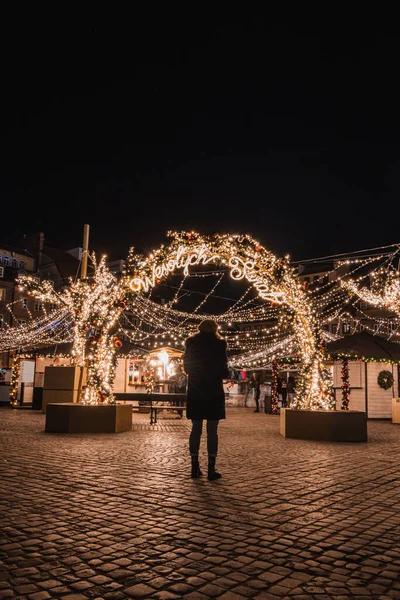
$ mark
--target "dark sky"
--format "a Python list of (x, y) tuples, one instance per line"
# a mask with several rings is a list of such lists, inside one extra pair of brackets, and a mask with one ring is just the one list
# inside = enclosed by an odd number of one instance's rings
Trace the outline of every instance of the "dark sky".
[(332, 28), (319, 33), (263, 18), (209, 18), (188, 19), (184, 25), (176, 19), (135, 20), (133, 25), (100, 23), (42, 28), (15, 28), (3, 42), (7, 50), (2, 70), (2, 124), (0, 180), (0, 240), (21, 244), (22, 235), (43, 230), (48, 244), (66, 248), (82, 245), (83, 223), (90, 224), (90, 248), (124, 259), (131, 244), (142, 250), (163, 244), (168, 229), (194, 229), (203, 233), (226, 232), (248, 232), (277, 254), (289, 253), (294, 261), (399, 242), (400, 145), (398, 68), (400, 55), (399, 38), (389, 36), (383, 31)]

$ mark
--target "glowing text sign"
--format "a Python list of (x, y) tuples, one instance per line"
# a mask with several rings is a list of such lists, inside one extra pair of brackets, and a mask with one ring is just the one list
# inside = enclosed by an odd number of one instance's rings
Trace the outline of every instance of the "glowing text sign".
[(216, 254), (211, 254), (206, 246), (203, 245), (197, 248), (187, 248), (180, 246), (177, 251), (175, 256), (173, 256), (165, 262), (160, 264), (153, 264), (150, 275), (142, 277), (134, 277), (129, 282), (130, 289), (134, 292), (147, 291), (159, 281), (178, 269), (182, 269), (185, 276), (189, 275), (189, 267), (202, 264), (205, 265), (211, 262), (215, 262), (220, 259), (220, 255)]

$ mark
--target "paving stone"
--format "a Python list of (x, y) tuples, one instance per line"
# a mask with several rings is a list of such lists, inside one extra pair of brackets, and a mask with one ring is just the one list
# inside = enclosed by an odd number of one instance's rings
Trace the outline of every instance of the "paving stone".
[(124, 592), (128, 597), (133, 598), (143, 598), (147, 597), (151, 594), (154, 593), (154, 589), (147, 585), (143, 584), (138, 584), (136, 585), (124, 590)]
[[(127, 598), (205, 600), (216, 597), (224, 600), (293, 598), (300, 600), (400, 598), (400, 556), (396, 534), (400, 526), (400, 513), (396, 487), (400, 476), (398, 428), (389, 422), (368, 422), (369, 442), (365, 444), (334, 444), (285, 439), (279, 433), (279, 416), (260, 414), (256, 421), (251, 409), (227, 408), (227, 420), (220, 423), (220, 455), (218, 462), (224, 477), (215, 486), (205, 479), (191, 480), (187, 444), (190, 424), (186, 419), (160, 418), (159, 424), (149, 427), (148, 415), (135, 413), (132, 431), (119, 435), (44, 435), (45, 416), (34, 411), (16, 411), (1, 407), (0, 455), (9, 457), (7, 462), (0, 462), (0, 512), (10, 516), (0, 527), (0, 598), (71, 600), (123, 600)], [(204, 465), (206, 450), (203, 444), (201, 458)]]

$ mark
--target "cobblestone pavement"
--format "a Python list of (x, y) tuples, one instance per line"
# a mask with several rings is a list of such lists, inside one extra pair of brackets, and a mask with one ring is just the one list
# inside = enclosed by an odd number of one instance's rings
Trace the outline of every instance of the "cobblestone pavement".
[[(375, 599), (400, 598), (400, 426), (387, 422), (368, 422), (369, 443), (350, 444), (291, 440), (280, 437), (278, 416), (253, 413), (251, 408), (227, 408), (227, 419), (220, 424), (220, 454), (217, 465), (224, 477), (220, 481), (191, 480), (187, 445), (189, 421), (165, 415), (156, 426), (150, 426), (148, 415), (133, 415), (133, 431), (119, 434), (50, 434), (44, 432), (45, 416), (34, 410), (0, 409), (1, 449), (0, 507), (1, 511), (0, 556), (0, 598), (87, 600), (138, 598), (202, 600), (281, 599)], [(201, 462), (206, 466), (204, 451)]]

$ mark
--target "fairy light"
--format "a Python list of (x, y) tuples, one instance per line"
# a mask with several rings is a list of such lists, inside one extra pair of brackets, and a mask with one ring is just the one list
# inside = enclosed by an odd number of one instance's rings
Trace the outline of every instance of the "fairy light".
[(13, 407), (17, 406), (18, 402), (18, 391), (20, 372), (21, 362), (21, 358), (19, 354), (14, 354), (12, 358), (11, 368), (10, 389), (10, 403)]
[(185, 276), (189, 275), (191, 267), (210, 263), (227, 266), (233, 280), (246, 280), (255, 288), (260, 299), (287, 306), (291, 312), (290, 323), (295, 332), (299, 346), (302, 363), (299, 374), (297, 392), (293, 405), (295, 408), (333, 409), (332, 402), (326, 400), (325, 382), (322, 377), (323, 355), (321, 344), (321, 324), (314, 309), (311, 296), (302, 288), (294, 269), (290, 266), (289, 257), (277, 258), (248, 235), (225, 235), (205, 236), (192, 232), (168, 233), (173, 241), (167, 246), (162, 246), (146, 257), (129, 252), (124, 278), (126, 286), (134, 296), (146, 293), (174, 272), (182, 269)]
[(341, 405), (342, 410), (348, 410), (350, 391), (349, 368), (348, 362), (348, 358), (342, 358), (341, 380), (342, 378), (342, 407)]
[(87, 383), (84, 389), (80, 402), (84, 404), (110, 404), (115, 403), (115, 397), (112, 391), (112, 384), (115, 378), (116, 356), (116, 350), (120, 343), (115, 337), (112, 330), (126, 306), (123, 300), (125, 293), (124, 288), (106, 265), (106, 255), (97, 263), (94, 253), (90, 257), (93, 264), (94, 272), (90, 279), (79, 279), (75, 281), (71, 278), (68, 286), (60, 291), (56, 291), (49, 282), (44, 281), (40, 283), (32, 277), (22, 276), (18, 278), (20, 286), (35, 297), (41, 300), (53, 303), (64, 308), (72, 318), (72, 335), (73, 347), (72, 354), (73, 364), (82, 367), (87, 366)]

